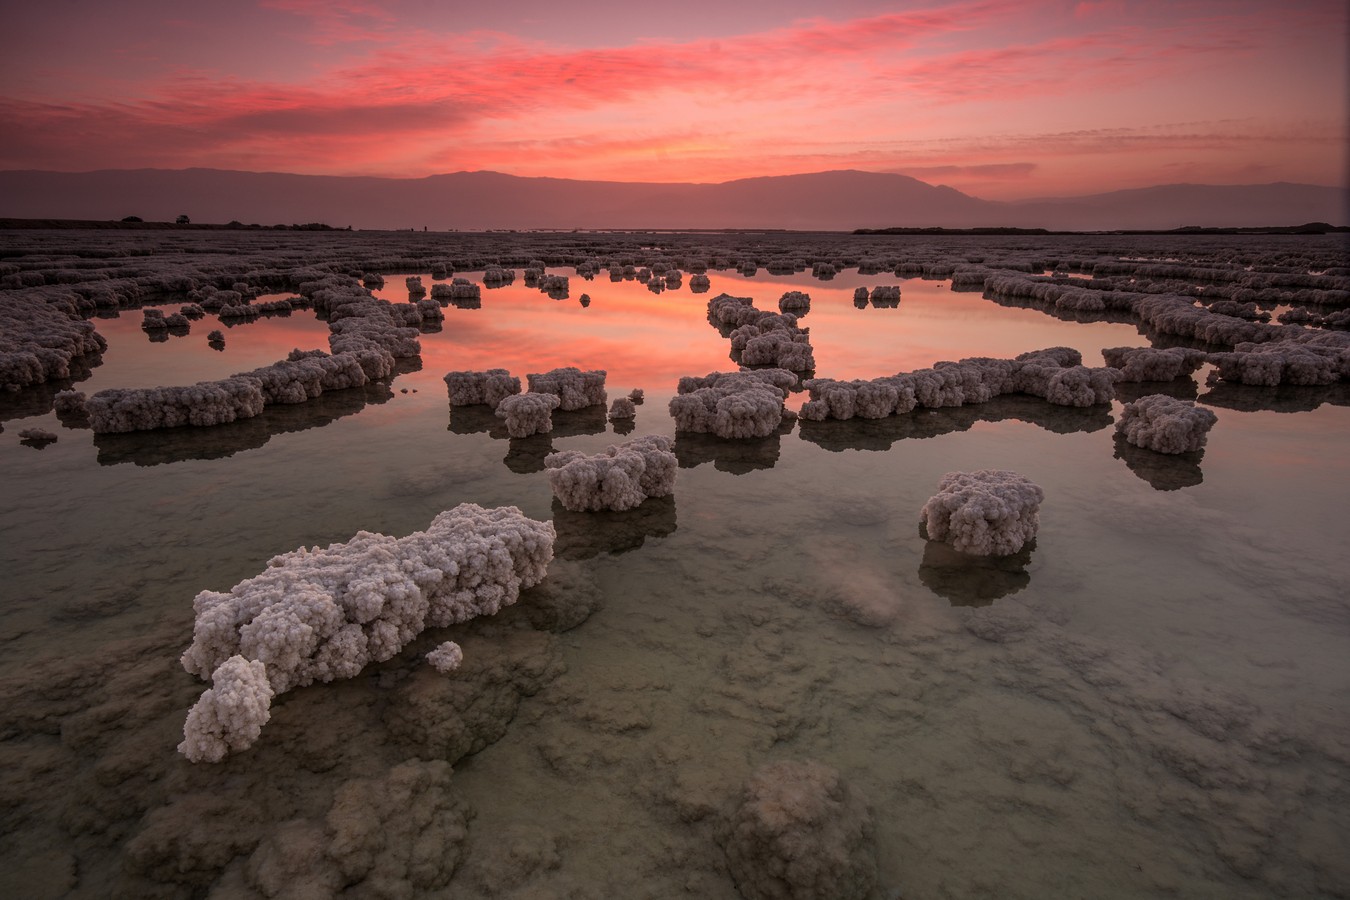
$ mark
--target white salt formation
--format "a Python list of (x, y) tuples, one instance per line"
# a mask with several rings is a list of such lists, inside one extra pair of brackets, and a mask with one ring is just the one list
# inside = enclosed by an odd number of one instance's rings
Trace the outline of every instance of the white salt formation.
[(566, 509), (573, 511), (626, 510), (634, 508), (650, 497), (665, 497), (673, 492), (678, 465), (677, 458), (671, 450), (671, 438), (660, 435), (651, 435), (608, 447), (602, 454), (588, 456), (578, 451), (567, 451), (551, 454), (545, 458), (549, 482), (554, 495)]
[(87, 417), (86, 398), (85, 392), (72, 390), (64, 390), (57, 393), (53, 399), (53, 410), (59, 417)]
[(1121, 370), (1121, 380), (1126, 382), (1169, 381), (1194, 372), (1208, 360), (1205, 351), (1183, 348), (1117, 347), (1103, 349), (1102, 353), (1107, 365)]
[(635, 418), (636, 412), (634, 401), (628, 397), (621, 397), (615, 399), (611, 405), (609, 412), (609, 417), (612, 420), (625, 419), (631, 419)]
[(758, 769), (745, 783), (740, 804), (731, 815), (724, 844), (729, 869), (740, 894), (748, 900), (862, 900), (871, 894), (877, 878), (872, 816), (865, 801), (844, 782), (836, 770), (815, 761), (788, 761), (771, 763)]
[(691, 292), (696, 293), (704, 292), (710, 289), (710, 280), (708, 275), (704, 274), (696, 274), (691, 277), (689, 284)]
[(450, 295), (452, 300), (481, 300), (481, 290), (479, 286), (474, 284), (466, 279), (455, 277), (450, 286)]
[[(443, 627), (497, 611), (516, 602), (520, 591), (541, 581), (552, 557), (553, 524), (529, 520), (515, 506), (489, 510), (473, 504), (462, 504), (437, 516), (428, 529), (400, 539), (366, 532), (327, 548), (301, 549), (272, 558), (264, 572), (234, 586), (228, 593), (202, 591), (194, 600), (195, 622), (193, 643), (180, 657), (185, 670), (202, 678), (212, 677), (233, 656), (265, 667), (266, 682), (278, 694), (299, 686), (355, 676), (367, 663), (390, 659), (427, 627)], [(194, 761), (219, 759), (226, 752), (249, 746), (256, 738), (257, 715), (238, 722), (210, 711), (225, 701), (203, 697), (207, 712), (191, 712), (182, 752)], [(217, 742), (199, 740), (202, 722), (224, 722), (213, 735)], [(240, 681), (239, 664), (226, 670), (235, 686)]]
[(528, 392), (504, 397), (496, 407), (496, 415), (504, 420), (509, 435), (513, 438), (524, 438), (536, 434), (544, 434), (552, 431), (551, 413), (561, 402), (558, 396), (545, 393)]
[(231, 752), (245, 749), (258, 740), (262, 727), (270, 718), (270, 705), (274, 693), (263, 662), (235, 654), (219, 665), (211, 674), (212, 688), (208, 689), (190, 711), (184, 727), (184, 739), (177, 750), (193, 762), (219, 762)]
[(572, 411), (595, 405), (604, 405), (607, 399), (605, 388), (606, 370), (581, 370), (575, 367), (562, 367), (543, 373), (527, 373), (528, 389), (533, 392), (557, 394), (561, 401), (560, 408), (565, 411)]
[(1010, 471), (981, 470), (949, 473), (940, 480), (938, 493), (929, 499), (922, 509), (921, 518), (930, 539), (950, 543), (956, 550), (977, 555), (1010, 555), (1016, 553), (1035, 536), (1039, 522), (1038, 511), (1044, 496), (1043, 490), (1023, 476)]
[(93, 323), (79, 318), (79, 295), (42, 286), (24, 290), (8, 291), (0, 296), (0, 390), (13, 391), (24, 387), (70, 376), (70, 365), (73, 359), (103, 352), (107, 347), (106, 340), (96, 332)]
[(1116, 430), (1127, 442), (1139, 447), (1163, 453), (1176, 454), (1200, 450), (1204, 447), (1209, 431), (1217, 421), (1217, 415), (1207, 408), (1162, 394), (1155, 394), (1142, 397), (1124, 405)]
[(447, 384), (450, 407), (485, 404), (496, 408), (505, 397), (520, 393), (521, 385), (519, 377), (512, 377), (506, 369), (492, 369), (483, 371), (451, 371), (444, 376), (444, 380)]
[(762, 365), (798, 372), (810, 371), (815, 364), (808, 330), (797, 327), (794, 313), (786, 312), (776, 314), (754, 308), (752, 299), (721, 294), (708, 301), (708, 320), (720, 328), (730, 330), (733, 358), (748, 366)]
[(446, 674), (459, 668), (463, 660), (463, 652), (461, 647), (453, 641), (448, 641), (441, 644), (427, 655), (426, 659), (439, 673)]
[(628, 397), (634, 404), (641, 404), (644, 400), (644, 391), (640, 388), (635, 388), (629, 393)]
[(1319, 334), (1309, 331), (1306, 340), (1289, 340), (1267, 343), (1238, 343), (1232, 352), (1209, 354), (1208, 358), (1218, 369), (1212, 375), (1213, 379), (1248, 385), (1278, 386), (1282, 384), (1305, 385), (1325, 385), (1334, 383), (1350, 376), (1350, 335), (1334, 333)]
[(790, 312), (800, 315), (810, 312), (810, 294), (798, 291), (788, 291), (781, 296), (778, 303), (781, 312)]
[(736, 373), (712, 373), (702, 378), (686, 376), (680, 379), (677, 395), (670, 400), (669, 409), (678, 430), (714, 434), (722, 438), (735, 439), (766, 437), (778, 430), (786, 413), (784, 403), (790, 387), (797, 382), (795, 374), (781, 369), (743, 370)]

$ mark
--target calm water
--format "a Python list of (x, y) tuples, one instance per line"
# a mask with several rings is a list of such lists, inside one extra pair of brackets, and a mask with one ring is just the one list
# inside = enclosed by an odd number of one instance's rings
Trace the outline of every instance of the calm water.
[[(607, 369), (610, 397), (644, 388), (633, 435), (675, 433), (666, 406), (679, 376), (730, 369), (729, 344), (705, 319), (706, 299), (724, 290), (772, 309), (786, 289), (811, 293), (810, 331), (820, 376), (875, 377), (950, 359), (1071, 345), (1099, 365), (1101, 347), (1147, 343), (1132, 325), (1068, 323), (928, 282), (845, 272), (834, 279), (714, 273), (708, 294), (572, 277), (570, 298), (556, 301), (521, 283), (484, 292), (481, 309), (449, 309), (441, 332), (423, 335), (422, 367), (393, 381), (219, 428), (97, 437), (61, 427), (52, 413), (9, 419), (0, 438), (3, 680), (6, 896), (262, 896), (270, 855), (297, 859), (295, 830), (329, 821), (336, 792), (412, 759), (457, 758), (450, 791), (471, 815), (455, 849), (463, 860), (441, 896), (736, 897), (721, 855), (721, 821), (749, 772), (774, 759), (815, 759), (832, 765), (873, 805), (881, 897), (1240, 897), (1345, 895), (1350, 678), (1345, 511), (1350, 500), (1350, 410), (1336, 390), (1216, 392), (1188, 385), (1220, 415), (1202, 460), (1157, 458), (1115, 444), (1112, 426), (1121, 406), (1073, 411), (1022, 398), (871, 423), (802, 423), (763, 441), (729, 443), (681, 434), (676, 495), (626, 514), (571, 515), (553, 506), (541, 462), (549, 448), (595, 451), (622, 439), (597, 415), (555, 416), (555, 434), (516, 442), (497, 437), (483, 410), (448, 409), (442, 375), (450, 369), (506, 367), (519, 376), (565, 365)], [(259, 744), (219, 766), (192, 766), (174, 752), (186, 711), (203, 688), (176, 664), (191, 635), (193, 595), (256, 575), (275, 553), (347, 539), (360, 529), (404, 535), (466, 500), (556, 521), (559, 593), (594, 611), (570, 631), (547, 627), (558, 598), (530, 597), (497, 619), (442, 631), (355, 680), (294, 691), (278, 699)], [(205, 347), (210, 315), (187, 336), (151, 344), (130, 312), (97, 323), (111, 347), (82, 389), (194, 382), (270, 363), (292, 348), (326, 347), (327, 326), (306, 312), (229, 328), (223, 353)], [(1045, 488), (1039, 537), (1022, 559), (976, 567), (920, 537), (917, 514), (945, 471), (1012, 468)], [(463, 643), (467, 661), (457, 683), (418, 663), (420, 652), (447, 638)], [(853, 287), (901, 283), (898, 309), (854, 308)], [(61, 436), (40, 451), (19, 444), (17, 431), (37, 425)], [(388, 274), (383, 297), (404, 300), (403, 277), (410, 272)]]

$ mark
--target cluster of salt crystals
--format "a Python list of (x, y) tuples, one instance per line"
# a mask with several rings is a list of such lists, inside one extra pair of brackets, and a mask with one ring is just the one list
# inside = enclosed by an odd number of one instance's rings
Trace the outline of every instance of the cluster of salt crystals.
[(556, 394), (560, 400), (560, 410), (572, 411), (595, 405), (604, 405), (607, 400), (605, 388), (606, 370), (584, 370), (574, 367), (561, 367), (542, 373), (530, 373), (526, 375), (529, 392)]
[(918, 407), (938, 408), (985, 402), (1005, 394), (1022, 393), (1040, 397), (1055, 405), (1082, 407), (1108, 403), (1114, 398), (1119, 371), (1113, 368), (1092, 368), (1081, 365), (1081, 355), (1071, 348), (1057, 347), (1023, 354), (1013, 359), (969, 358), (953, 362), (940, 362), (929, 368), (869, 380), (839, 381), (823, 378), (804, 381), (810, 398), (801, 408), (801, 418), (820, 422), (827, 419), (878, 418), (909, 412)]
[(636, 415), (636, 407), (632, 397), (620, 397), (615, 399), (612, 403), (608, 414), (611, 421), (615, 420), (634, 419)]
[(1210, 377), (1215, 381), (1225, 381), (1247, 385), (1276, 386), (1283, 384), (1298, 385), (1326, 385), (1350, 378), (1350, 334), (1343, 332), (1306, 332), (1300, 339), (1268, 343), (1237, 343), (1232, 352), (1210, 353), (1207, 360), (1217, 367)]
[(1145, 396), (1125, 404), (1116, 426), (1116, 432), (1132, 445), (1162, 453), (1177, 454), (1201, 450), (1205, 445), (1209, 431), (1218, 420), (1215, 413), (1194, 403), (1159, 394)]
[(677, 458), (671, 450), (671, 438), (660, 435), (649, 435), (607, 448), (603, 453), (589, 456), (579, 451), (562, 451), (545, 457), (549, 483), (554, 495), (565, 508), (572, 511), (621, 511), (634, 508), (650, 497), (664, 497), (673, 493), (678, 464)]
[(789, 391), (797, 381), (796, 374), (782, 369), (743, 370), (733, 373), (712, 373), (703, 377), (684, 376), (679, 381), (677, 395), (670, 400), (669, 410), (676, 423), (677, 430), (713, 434), (723, 438), (732, 439), (767, 437), (778, 430), (785, 416), (792, 415), (783, 405)]
[(710, 322), (720, 328), (729, 330), (733, 354), (743, 365), (775, 367), (795, 372), (811, 371), (815, 365), (813, 350), (809, 342), (809, 330), (797, 327), (797, 316), (790, 312), (774, 313), (757, 309), (750, 298), (720, 294), (708, 301), (708, 317)]
[(551, 413), (561, 402), (557, 395), (532, 391), (503, 397), (496, 406), (495, 415), (504, 420), (509, 436), (513, 438), (524, 438), (536, 434), (544, 434), (552, 431)]
[(427, 654), (426, 660), (432, 667), (444, 675), (459, 668), (463, 660), (463, 651), (459, 644), (452, 641), (448, 641), (439, 645), (431, 652)]
[(12, 391), (51, 380), (69, 378), (71, 360), (105, 351), (108, 345), (92, 323), (81, 318), (79, 296), (72, 292), (46, 287), (0, 293), (0, 390)]
[(256, 663), (274, 695), (314, 682), (353, 677), (368, 663), (391, 659), (426, 628), (446, 626), (496, 612), (517, 600), (520, 591), (541, 581), (553, 556), (554, 525), (530, 519), (514, 506), (488, 510), (471, 503), (438, 514), (428, 529), (400, 539), (361, 531), (350, 541), (325, 548), (301, 549), (271, 559), (265, 571), (224, 593), (203, 590), (194, 600), (195, 621), (193, 643), (180, 658), (186, 671), (214, 681), (224, 675), (228, 689), (204, 698), (189, 716), (179, 751), (193, 761), (216, 761), (255, 742), (267, 711)]
[(1005, 470), (981, 470), (973, 472), (954, 472), (946, 474), (939, 483), (938, 492), (926, 502), (920, 513), (929, 539), (948, 543), (961, 552), (985, 556), (1014, 554), (1035, 537), (1039, 522), (1039, 507), (1044, 497), (1043, 490), (1024, 476)]
[(1207, 362), (1208, 354), (1204, 351), (1186, 348), (1116, 347), (1103, 349), (1102, 353), (1107, 365), (1119, 369), (1121, 373), (1121, 382), (1169, 381), (1194, 372)]
[(467, 370), (449, 372), (443, 377), (448, 389), (450, 406), (478, 405), (483, 404), (496, 408), (504, 398), (520, 393), (521, 387), (520, 379), (511, 375), (507, 369), (496, 368), (482, 371)]

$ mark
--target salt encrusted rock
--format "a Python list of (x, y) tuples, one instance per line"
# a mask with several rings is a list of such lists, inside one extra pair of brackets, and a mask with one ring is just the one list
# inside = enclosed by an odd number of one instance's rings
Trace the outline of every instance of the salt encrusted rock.
[(769, 436), (780, 427), (785, 412), (784, 403), (790, 386), (796, 382), (796, 376), (783, 369), (762, 369), (728, 373), (712, 373), (702, 378), (686, 376), (680, 379), (677, 395), (670, 400), (669, 409), (676, 422), (677, 430), (716, 434), (722, 438), (737, 439)]
[(192, 762), (218, 762), (231, 752), (248, 748), (258, 739), (262, 726), (270, 719), (270, 704), (274, 693), (263, 662), (234, 655), (219, 665), (210, 676), (214, 686), (204, 693), (188, 714), (184, 729), (184, 739), (177, 749)]
[(871, 893), (877, 878), (872, 817), (865, 801), (848, 787), (836, 770), (815, 761), (781, 761), (762, 766), (744, 784), (741, 803), (731, 815), (724, 846), (729, 869), (740, 894), (748, 900), (861, 900)]
[(528, 389), (533, 392), (556, 394), (561, 400), (560, 408), (565, 411), (572, 411), (595, 405), (604, 405), (607, 399), (605, 388), (606, 370), (583, 371), (575, 367), (562, 367), (543, 373), (527, 374)]
[(621, 397), (615, 399), (611, 405), (609, 412), (609, 417), (612, 420), (625, 419), (631, 419), (635, 418), (636, 412), (634, 401), (628, 397)]
[(1124, 405), (1116, 430), (1127, 442), (1139, 447), (1163, 453), (1176, 454), (1200, 450), (1204, 447), (1209, 431), (1217, 421), (1217, 416), (1210, 410), (1190, 402), (1159, 394), (1142, 397)]
[(521, 385), (519, 377), (512, 377), (506, 369), (492, 369), (484, 371), (451, 371), (444, 376), (449, 395), (450, 406), (459, 406), (485, 404), (496, 408), (505, 397), (520, 393)]
[(1207, 354), (1203, 351), (1185, 348), (1118, 347), (1102, 349), (1102, 353), (1107, 365), (1121, 370), (1121, 380), (1126, 382), (1167, 381), (1192, 373), (1207, 361)]
[(551, 413), (561, 402), (557, 395), (545, 393), (528, 392), (504, 397), (497, 406), (496, 415), (504, 420), (509, 435), (513, 438), (524, 438), (536, 434), (544, 434), (552, 431)]
[[(555, 535), (552, 523), (532, 521), (513, 506), (490, 510), (464, 503), (437, 516), (427, 530), (399, 539), (362, 531), (346, 543), (293, 551), (273, 558), (264, 572), (234, 586), (227, 594), (204, 590), (194, 600), (195, 619), (193, 643), (180, 658), (185, 670), (206, 679), (233, 655), (264, 666), (267, 680), (276, 694), (315, 682), (355, 676), (368, 662), (390, 659), (427, 627), (443, 627), (481, 615), (490, 615), (515, 602), (521, 589), (538, 583), (545, 575)], [(249, 745), (258, 736), (248, 729), (241, 735), (227, 728), (220, 737), (229, 750)]]
[(1038, 511), (1045, 494), (1042, 489), (1023, 476), (1013, 472), (998, 470), (981, 470), (967, 473), (959, 472), (948, 473), (940, 480), (938, 492), (922, 507), (921, 518), (930, 539), (948, 542), (957, 550), (978, 555), (1009, 555), (1017, 552), (1035, 536), (1039, 521)]
[(461, 647), (453, 641), (448, 641), (441, 644), (426, 656), (428, 663), (439, 672), (445, 674), (458, 669), (463, 660), (463, 652)]
[(597, 456), (588, 456), (578, 451), (565, 451), (549, 455), (545, 459), (550, 485), (556, 498), (570, 511), (626, 510), (634, 508), (650, 497), (663, 497), (672, 494), (679, 462), (671, 449), (671, 438), (659, 435), (650, 435), (612, 446)]

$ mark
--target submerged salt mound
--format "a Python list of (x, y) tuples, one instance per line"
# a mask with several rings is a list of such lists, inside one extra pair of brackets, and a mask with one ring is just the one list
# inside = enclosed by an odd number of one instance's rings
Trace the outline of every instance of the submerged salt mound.
[(1020, 474), (1001, 470), (980, 470), (973, 472), (955, 472), (946, 474), (939, 483), (938, 493), (929, 499), (921, 511), (921, 519), (930, 539), (947, 542), (959, 551), (979, 555), (1008, 555), (1016, 553), (1035, 536), (1039, 521), (1038, 511), (1045, 494), (1042, 489)]
[(673, 492), (678, 465), (677, 457), (671, 450), (671, 438), (660, 435), (651, 435), (608, 447), (602, 454), (588, 456), (578, 451), (564, 451), (552, 454), (545, 458), (549, 482), (555, 496), (566, 509), (575, 512), (608, 510), (619, 511), (633, 509), (650, 497), (665, 497)]
[(685, 376), (680, 379), (677, 395), (670, 400), (669, 409), (679, 431), (710, 433), (729, 439), (767, 437), (778, 429), (786, 412), (784, 404), (790, 386), (796, 383), (796, 375), (783, 369), (762, 369), (728, 373), (712, 373), (702, 378)]
[(498, 406), (505, 397), (520, 393), (521, 385), (519, 378), (510, 375), (508, 370), (499, 368), (482, 371), (452, 371), (443, 376), (448, 388), (450, 406), (466, 406), (484, 404), (494, 407)]
[[(270, 559), (266, 571), (235, 586), (227, 593), (203, 591), (195, 599), (194, 643), (180, 657), (185, 670), (206, 679), (234, 655), (264, 665), (268, 682), (276, 694), (311, 683), (353, 677), (368, 663), (390, 659), (427, 627), (442, 627), (492, 613), (515, 602), (521, 589), (538, 583), (545, 575), (555, 535), (552, 523), (529, 520), (515, 506), (489, 510), (473, 504), (463, 504), (437, 516), (428, 529), (400, 539), (362, 531), (346, 543), (293, 551)], [(241, 735), (227, 728), (219, 737), (231, 750), (249, 746), (257, 737), (250, 729)], [(185, 754), (195, 753), (189, 734)]]
[(1163, 453), (1176, 454), (1200, 450), (1204, 447), (1209, 431), (1217, 421), (1217, 416), (1209, 409), (1162, 394), (1144, 396), (1124, 405), (1116, 430), (1129, 444)]
[(562, 367), (543, 373), (527, 373), (528, 388), (531, 392), (555, 394), (561, 399), (560, 408), (565, 411), (572, 411), (595, 405), (604, 405), (608, 399), (605, 390), (606, 370), (581, 370), (575, 367)]
[(837, 771), (816, 761), (788, 761), (771, 763), (758, 769), (743, 785), (741, 801), (729, 819), (724, 847), (729, 869), (739, 892), (749, 900), (861, 900), (871, 893), (877, 877), (872, 816), (865, 801), (844, 782)]
[(560, 398), (554, 394), (528, 392), (504, 397), (497, 406), (495, 414), (504, 420), (509, 436), (513, 438), (524, 438), (536, 434), (545, 434), (552, 431), (551, 412), (560, 405)]
[(1121, 380), (1126, 382), (1169, 381), (1192, 373), (1206, 363), (1208, 354), (1203, 351), (1185, 348), (1117, 347), (1103, 349), (1102, 353), (1107, 365), (1121, 370)]
[(270, 718), (270, 706), (274, 693), (263, 662), (234, 655), (219, 665), (210, 676), (213, 686), (204, 693), (189, 713), (184, 729), (184, 739), (177, 750), (193, 762), (219, 762), (231, 752), (248, 748), (258, 739), (262, 727)]
[(426, 658), (429, 664), (440, 673), (447, 674), (459, 668), (463, 660), (463, 651), (459, 644), (452, 641), (447, 641), (437, 646), (432, 652), (428, 653)]

